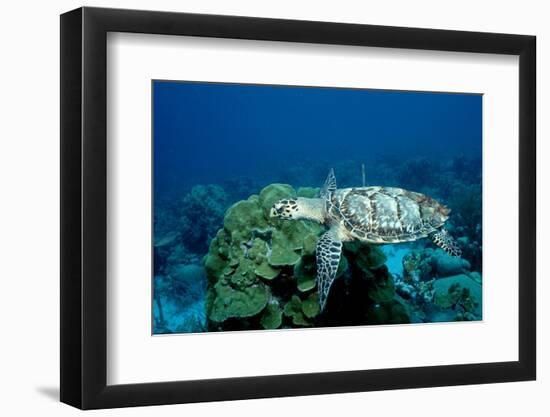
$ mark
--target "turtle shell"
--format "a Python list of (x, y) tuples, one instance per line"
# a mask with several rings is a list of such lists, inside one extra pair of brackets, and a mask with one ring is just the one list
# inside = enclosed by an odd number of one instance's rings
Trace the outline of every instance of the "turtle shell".
[(349, 188), (336, 190), (326, 204), (327, 212), (332, 221), (342, 226), (352, 238), (371, 243), (394, 243), (412, 241), (426, 236), (441, 227), (448, 218), (449, 209), (435, 200), (423, 194), (392, 187), (363, 187), (359, 188)]

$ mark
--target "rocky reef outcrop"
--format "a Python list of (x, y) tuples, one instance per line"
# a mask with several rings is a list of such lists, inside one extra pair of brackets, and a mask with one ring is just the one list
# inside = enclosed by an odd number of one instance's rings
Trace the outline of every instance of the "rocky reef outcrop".
[(397, 294), (409, 303), (412, 316), (414, 321), (423, 322), (478, 320), (482, 319), (482, 277), (479, 272), (471, 270), (471, 263), (464, 259), (450, 256), (440, 249), (425, 248), (413, 251), (403, 257), (403, 276), (397, 276), (395, 282)]
[(155, 213), (154, 260), (154, 311), (154, 333), (205, 332), (204, 302), (206, 287), (206, 281), (204, 269), (201, 264), (202, 255), (208, 250), (208, 243), (215, 234), (223, 220), (228, 198), (223, 188), (218, 185), (197, 185), (172, 204), (157, 204)]
[(158, 334), (163, 333), (199, 332), (206, 330), (204, 308), (204, 300), (206, 288), (203, 268), (195, 264), (171, 264), (164, 269), (163, 274), (155, 274), (154, 279), (153, 304), (154, 319), (153, 324), (154, 333)]

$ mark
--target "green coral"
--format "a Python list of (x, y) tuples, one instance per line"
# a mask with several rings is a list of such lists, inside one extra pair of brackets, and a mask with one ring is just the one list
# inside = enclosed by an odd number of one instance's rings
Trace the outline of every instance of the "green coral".
[[(293, 268), (302, 258), (302, 253), (305, 246), (310, 253), (314, 253), (317, 236), (323, 229), (321, 225), (305, 221), (285, 222), (270, 218), (269, 213), (272, 205), (280, 199), (297, 196), (292, 186), (281, 184), (273, 184), (263, 189), (258, 196), (254, 195), (231, 206), (227, 211), (223, 222), (224, 226), (211, 241), (209, 252), (204, 259), (204, 265), (208, 277), (207, 316), (216, 329), (224, 328), (224, 321), (231, 320), (231, 326), (235, 326), (235, 318), (258, 317), (258, 322), (262, 327), (273, 326), (273, 305), (277, 304), (278, 300), (266, 307), (270, 295), (269, 284), (280, 280), (281, 273), (284, 272), (286, 285), (290, 283), (296, 289), (296, 280), (289, 276), (287, 268)], [(310, 266), (314, 264), (314, 259), (311, 255)], [(315, 285), (315, 280), (309, 290), (313, 289)]]
[(211, 304), (208, 315), (209, 319), (215, 322), (222, 322), (230, 318), (237, 318), (250, 317), (259, 313), (266, 307), (269, 296), (269, 291), (267, 287), (261, 283), (256, 283), (242, 289), (237, 289), (222, 280), (214, 286), (215, 297)]
[(237, 289), (243, 290), (248, 287), (256, 283), (257, 278), (254, 272), (254, 263), (248, 259), (242, 257), (238, 266), (228, 278), (232, 286)]
[(310, 256), (315, 255), (316, 251), (316, 246), (318, 238), (318, 235), (315, 233), (311, 233), (307, 235), (306, 235), (304, 239), (303, 240), (302, 255), (306, 256)]
[(311, 254), (312, 246), (312, 238), (316, 238), (323, 230), (322, 226), (316, 223), (308, 221), (283, 221), (277, 229), (273, 231), (272, 240), (272, 251), (268, 262), (273, 266), (296, 265), (304, 253), (304, 247), (307, 248), (306, 252)]
[(269, 257), (269, 264), (276, 267), (278, 266), (295, 265), (300, 260), (300, 256), (296, 251), (301, 248), (295, 246), (287, 234), (280, 230), (274, 230), (272, 237), (272, 244), (271, 253)]
[[(231, 206), (226, 212), (222, 227), (211, 241), (208, 254), (204, 258), (204, 265), (208, 280), (206, 305), (208, 322), (210, 330), (265, 329), (274, 329), (282, 327), (299, 327), (358, 324), (386, 320), (385, 322), (407, 322), (406, 312), (402, 311), (395, 300), (393, 281), (385, 266), (385, 256), (378, 247), (358, 242), (345, 243), (335, 282), (331, 290), (334, 306), (330, 307), (330, 299), (326, 310), (321, 314), (316, 286), (317, 278), (315, 251), (318, 238), (327, 228), (313, 221), (305, 220), (284, 221), (270, 216), (271, 206), (281, 199), (299, 196), (309, 198), (318, 196), (318, 188), (301, 188), (296, 192), (290, 185), (273, 184), (262, 189), (258, 195), (254, 195)], [(373, 309), (378, 304), (382, 310)]]
[(317, 293), (313, 293), (309, 297), (302, 301), (301, 306), (303, 314), (309, 319), (316, 317), (320, 312), (319, 299)]
[(317, 293), (313, 293), (303, 300), (298, 295), (293, 295), (289, 301), (285, 304), (283, 312), (285, 316), (288, 316), (294, 326), (303, 327), (308, 327), (313, 325), (313, 319), (320, 314), (319, 300)]
[(300, 327), (304, 327), (311, 326), (312, 323), (307, 320), (302, 309), (302, 303), (301, 299), (297, 296), (293, 295), (290, 301), (285, 304), (284, 311), (285, 316), (291, 318), (293, 324)]
[(280, 327), (282, 323), (282, 311), (279, 306), (277, 302), (272, 302), (267, 305), (263, 312), (260, 322), (264, 329), (276, 329)]
[(280, 271), (280, 269), (275, 268), (270, 265), (267, 261), (265, 261), (255, 268), (254, 272), (257, 275), (268, 280), (271, 280), (275, 278), (279, 275)]
[(294, 267), (294, 276), (296, 280), (298, 291), (305, 292), (315, 288), (316, 284), (316, 274), (315, 257), (303, 257)]
[(252, 196), (247, 200), (238, 202), (229, 208), (224, 219), (224, 228), (236, 240), (247, 239), (251, 237), (252, 231), (256, 229), (261, 230), (268, 227), (268, 223), (263, 214), (261, 209), (258, 205), (258, 196)]
[(266, 252), (268, 248), (266, 242), (261, 239), (257, 237), (253, 240), (250, 245), (250, 241), (246, 246), (247, 257), (252, 260), (258, 264), (262, 263), (264, 261)]

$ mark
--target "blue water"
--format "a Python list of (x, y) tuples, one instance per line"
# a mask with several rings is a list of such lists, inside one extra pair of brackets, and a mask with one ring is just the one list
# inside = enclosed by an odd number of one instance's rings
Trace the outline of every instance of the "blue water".
[(481, 153), (482, 95), (383, 91), (369, 90), (205, 83), (163, 82), (154, 82), (153, 99), (154, 108), (155, 188), (157, 195), (182, 186), (197, 183), (216, 183), (222, 178), (241, 176), (275, 178), (291, 165), (300, 166), (306, 161), (318, 161), (326, 164), (327, 169), (339, 161), (355, 160), (367, 163), (381, 157), (388, 157), (399, 163), (408, 158), (427, 157), (431, 159), (444, 160), (460, 155), (479, 159)]
[[(232, 203), (257, 193), (267, 184), (282, 182), (295, 186), (321, 186), (330, 167), (335, 169), (339, 187), (362, 186), (361, 165), (365, 165), (367, 185), (398, 186), (429, 194), (447, 204), (452, 203), (465, 207), (454, 226), (470, 241), (479, 240), (468, 261), (473, 270), (481, 270), (481, 189), (482, 95), (354, 89), (164, 81), (153, 81), (153, 118), (155, 239), (165, 237), (172, 231), (179, 233), (179, 247), (161, 255), (156, 266), (156, 274), (162, 276), (171, 264), (199, 265), (216, 230), (222, 226), (224, 212)], [(387, 249), (388, 267), (395, 276), (401, 275), (404, 252), (411, 249)], [(212, 208), (211, 223), (205, 224), (204, 213), (197, 208), (204, 200), (200, 193), (218, 196), (208, 203)], [(175, 324), (161, 328), (159, 332), (175, 332)], [(194, 190), (196, 186), (219, 187)], [(190, 302), (197, 309), (196, 298)]]

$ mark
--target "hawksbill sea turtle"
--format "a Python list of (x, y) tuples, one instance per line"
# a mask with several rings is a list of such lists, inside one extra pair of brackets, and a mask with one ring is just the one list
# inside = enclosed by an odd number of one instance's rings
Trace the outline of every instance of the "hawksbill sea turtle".
[(431, 238), (434, 243), (453, 256), (461, 256), (461, 250), (455, 241), (443, 227), (451, 210), (430, 197), (423, 194), (399, 188), (375, 186), (337, 189), (334, 171), (331, 169), (318, 198), (298, 198), (283, 199), (274, 204), (269, 216), (284, 219), (310, 219), (326, 225), (328, 229), (318, 240), (316, 248), (317, 282), (321, 311), (324, 310), (331, 286), (335, 278), (341, 256), (343, 242), (358, 240), (370, 244), (390, 244), (413, 241), (423, 238)]

